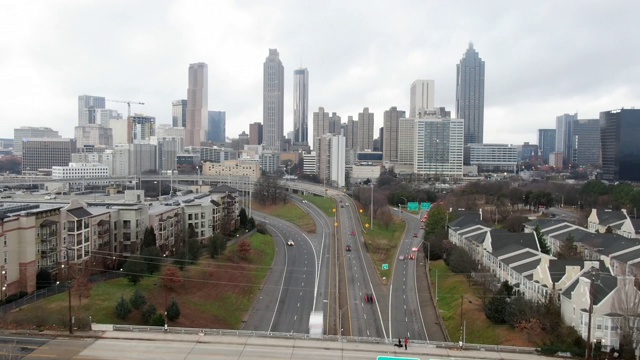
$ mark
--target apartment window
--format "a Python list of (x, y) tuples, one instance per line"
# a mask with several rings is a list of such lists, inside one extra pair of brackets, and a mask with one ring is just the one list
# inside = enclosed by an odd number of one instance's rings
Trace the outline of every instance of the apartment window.
[(193, 214), (188, 214), (188, 219), (189, 221), (193, 220)]
[(601, 320), (600, 318), (596, 320), (596, 328), (597, 330), (601, 330), (602, 328), (602, 321), (603, 323), (602, 318)]
[(5, 235), (3, 235), (3, 246), (6, 247), (7, 245), (7, 236)]
[(4, 253), (4, 257), (3, 262), (5, 265), (8, 263), (8, 252), (5, 251)]

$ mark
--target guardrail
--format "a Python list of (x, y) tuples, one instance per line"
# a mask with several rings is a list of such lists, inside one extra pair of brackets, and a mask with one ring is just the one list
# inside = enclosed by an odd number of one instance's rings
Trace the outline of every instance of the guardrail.
[[(390, 341), (387, 339), (367, 337), (351, 337), (334, 335), (314, 336), (307, 334), (241, 330), (212, 329), (170, 327), (145, 326), (127, 325), (106, 325), (112, 327), (113, 331), (146, 332), (198, 335), (202, 336), (206, 335), (229, 336), (258, 337), (264, 337), (285, 339), (308, 340), (353, 342), (375, 344), (395, 344), (395, 341)], [(462, 344), (462, 350), (490, 351), (529, 354), (538, 354), (537, 349), (534, 348), (498, 345), (474, 344), (467, 344)], [(461, 349), (460, 343), (448, 342), (439, 342), (416, 340), (411, 339), (411, 344), (438, 348), (455, 349)], [(103, 328), (104, 324), (97, 327)]]

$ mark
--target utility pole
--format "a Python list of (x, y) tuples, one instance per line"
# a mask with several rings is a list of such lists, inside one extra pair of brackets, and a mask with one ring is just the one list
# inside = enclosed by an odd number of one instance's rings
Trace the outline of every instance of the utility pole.
[(589, 300), (588, 317), (588, 321), (587, 338), (586, 340), (587, 344), (586, 355), (585, 360), (591, 360), (593, 355), (592, 353), (591, 334), (593, 307), (593, 295), (595, 278), (596, 270), (595, 268), (591, 268), (590, 272), (592, 276), (591, 277), (589, 287)]
[(69, 334), (73, 334), (73, 326), (72, 319), (73, 321), (72, 313), (71, 292), (71, 274), (70, 267), (69, 250), (68, 248), (66, 249), (67, 253), (66, 261), (67, 273), (67, 278), (68, 300), (68, 314), (69, 330)]
[(373, 220), (373, 213), (374, 209), (373, 198), (373, 183), (371, 183), (371, 207), (370, 211), (371, 223), (371, 229), (372, 231), (374, 227)]

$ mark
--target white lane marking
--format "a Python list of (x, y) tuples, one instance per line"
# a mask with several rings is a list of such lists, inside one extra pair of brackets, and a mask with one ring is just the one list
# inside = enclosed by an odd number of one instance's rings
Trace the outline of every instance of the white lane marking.
[(298, 315), (294, 316), (294, 321), (297, 320), (297, 316)]
[(304, 286), (304, 282), (303, 281), (302, 286)]
[[(300, 307), (300, 303), (298, 303), (297, 306)], [(406, 306), (405, 307), (406, 309)]]
[(302, 294), (302, 290), (300, 293), (300, 297)]
[(362, 314), (364, 315), (364, 319), (366, 320), (366, 314)]

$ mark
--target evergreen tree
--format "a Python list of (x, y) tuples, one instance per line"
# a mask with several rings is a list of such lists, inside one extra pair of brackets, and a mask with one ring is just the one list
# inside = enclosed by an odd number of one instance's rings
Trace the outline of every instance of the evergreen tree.
[(36, 289), (41, 289), (49, 287), (49, 286), (53, 285), (53, 279), (50, 271), (44, 268), (42, 268), (37, 272), (36, 277)]
[(180, 308), (178, 304), (174, 298), (169, 305), (167, 309), (167, 319), (170, 321), (174, 321), (178, 320), (181, 314)]
[(222, 235), (218, 233), (209, 237), (207, 245), (207, 249), (209, 256), (213, 259), (220, 255), (222, 255), (226, 249), (226, 239)]
[(147, 269), (146, 265), (140, 256), (133, 256), (126, 261), (123, 267), (123, 271), (125, 272), (125, 276), (130, 283), (137, 285), (141, 281), (145, 274)]
[(252, 230), (256, 228), (256, 223), (254, 218), (252, 217), (251, 216), (248, 220), (248, 225), (247, 230)]
[(200, 257), (201, 253), (201, 247), (202, 247), (200, 243), (197, 239), (192, 238), (192, 239), (187, 240), (187, 248), (188, 260), (194, 263), (198, 261)]
[(141, 313), (144, 323), (148, 324), (150, 323), (152, 318), (157, 314), (157, 309), (154, 304), (148, 304)]
[(145, 249), (151, 247), (157, 247), (157, 241), (155, 231), (153, 227), (150, 226), (145, 229), (143, 239), (142, 245), (142, 249)]
[(194, 227), (193, 224), (189, 224), (188, 227), (187, 236), (187, 240), (192, 239), (196, 239), (197, 237), (197, 235)]
[(138, 310), (145, 306), (147, 302), (146, 298), (145, 297), (140, 290), (141, 289), (136, 289), (132, 295), (129, 300), (129, 303), (133, 309)]
[(125, 300), (123, 296), (121, 296), (121, 298), (116, 305), (115, 309), (117, 317), (122, 320), (126, 320), (131, 313), (132, 311), (131, 307), (127, 301)]
[(549, 255), (551, 254), (551, 250), (545, 238), (543, 233), (542, 233), (540, 228), (537, 224), (535, 228), (534, 227), (534, 232), (538, 241), (539, 246), (542, 253)]
[(574, 235), (570, 233), (561, 244), (557, 256), (558, 259), (581, 259), (580, 255), (575, 244), (575, 240)]
[(243, 208), (241, 208), (239, 214), (240, 226), (244, 228), (246, 228), (248, 223), (248, 217), (245, 209)]
[(143, 249), (142, 254), (142, 258), (144, 259), (146, 267), (146, 274), (153, 274), (159, 271), (162, 265), (163, 259), (161, 251), (156, 247), (148, 247)]
[(188, 264), (189, 263), (188, 256), (186, 249), (180, 249), (176, 254), (174, 258), (173, 259), (173, 264), (179, 268), (180, 270), (184, 270), (184, 269)]
[(150, 319), (149, 324), (151, 326), (164, 326), (165, 324), (165, 320), (163, 314), (159, 313), (157, 313)]

